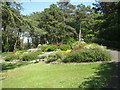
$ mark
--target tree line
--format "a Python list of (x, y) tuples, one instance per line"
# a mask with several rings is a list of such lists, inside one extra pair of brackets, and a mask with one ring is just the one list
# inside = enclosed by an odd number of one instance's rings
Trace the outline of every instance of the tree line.
[[(98, 2), (94, 4), (94, 7), (86, 6), (82, 4), (74, 5), (73, 5), (69, 2), (57, 2), (57, 4), (51, 4), (49, 8), (45, 8), (44, 11), (40, 12), (33, 12), (31, 15), (27, 16), (20, 14), (20, 10), (22, 10), (22, 5), (21, 3), (11, 2), (2, 2), (1, 7), (2, 7), (1, 11), (2, 11), (0, 14), (2, 14), (2, 29), (1, 27), (2, 33), (2, 51), (12, 51), (16, 49), (28, 49), (33, 47), (34, 48), (38, 46), (39, 44), (43, 44), (50, 43), (48, 44), (60, 43), (67, 44), (71, 43), (75, 41), (81, 41), (83, 40), (88, 43), (93, 42), (105, 45), (109, 47), (115, 48), (119, 48), (119, 38), (118, 40), (119, 35), (120, 19), (119, 20), (120, 9), (119, 11), (120, 6), (120, 2)], [(25, 37), (29, 38), (27, 43), (23, 43), (23, 41)]]

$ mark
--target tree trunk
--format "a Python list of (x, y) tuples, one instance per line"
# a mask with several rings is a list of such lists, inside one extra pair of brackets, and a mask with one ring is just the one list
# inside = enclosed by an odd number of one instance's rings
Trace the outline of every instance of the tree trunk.
[(17, 48), (17, 44), (18, 42), (20, 33), (16, 34), (18, 35), (15, 42), (14, 47), (15, 50)]
[(22, 45), (22, 49), (24, 49), (24, 38), (23, 36)]
[(14, 51), (16, 49), (17, 43), (17, 38), (14, 45)]
[(7, 26), (4, 26), (3, 29), (3, 31), (6, 31)]
[(46, 35), (44, 35), (44, 44), (46, 44)]
[(8, 40), (9, 42), (8, 38), (8, 34), (6, 37), (6, 38), (7, 50), (9, 53), (9, 46), (8, 48), (9, 43)]
[(29, 49), (30, 48), (29, 37), (27, 38), (28, 48), (26, 49)]
[(37, 44), (41, 44), (41, 36), (38, 36), (39, 40), (38, 42), (40, 42)]
[(81, 41), (81, 21), (80, 23), (80, 27), (79, 34), (78, 38), (79, 36), (79, 41)]

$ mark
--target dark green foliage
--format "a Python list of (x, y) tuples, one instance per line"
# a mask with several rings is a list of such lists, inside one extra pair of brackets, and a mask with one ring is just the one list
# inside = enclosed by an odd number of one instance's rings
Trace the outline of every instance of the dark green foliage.
[(93, 42), (100, 44), (101, 44), (108, 47), (109, 48), (120, 50), (120, 42), (116, 41), (112, 41), (112, 42), (109, 40), (102, 39), (98, 38), (94, 38), (96, 39), (93, 39)]
[(59, 49), (66, 51), (66, 50), (70, 50), (71, 48), (71, 46), (69, 45), (61, 45), (60, 44)]
[(73, 37), (67, 37), (63, 40), (63, 44), (70, 44), (70, 45), (76, 41)]
[(45, 51), (55, 51), (59, 48), (55, 45), (48, 45), (50, 46), (46, 48)]
[(66, 56), (66, 58), (62, 61), (66, 63), (67, 62), (88, 62), (103, 61), (110, 61), (111, 59), (111, 55), (109, 54), (110, 53), (105, 50), (99, 49), (100, 48), (96, 48), (92, 49), (84, 49), (73, 51)]
[(5, 57), (7, 55), (13, 55), (13, 53), (11, 52), (3, 52), (2, 55), (2, 57)]
[(32, 52), (23, 54), (20, 59), (23, 61), (30, 61), (35, 60), (39, 58), (38, 55), (42, 54), (41, 51), (35, 51), (37, 52)]
[(14, 49), (14, 51), (20, 51), (20, 49)]
[[(99, 23), (94, 26), (98, 32), (96, 34), (97, 40), (98, 38), (97, 42), (101, 44), (106, 45), (111, 48), (113, 48), (120, 49), (119, 45), (120, 45), (119, 41), (120, 43), (119, 35), (120, 37), (120, 29), (119, 31), (120, 25), (120, 17), (119, 19), (120, 13), (120, 2), (100, 2), (96, 4), (95, 5), (94, 9), (95, 9), (97, 13), (103, 13), (103, 15), (97, 19), (100, 20), (100, 19), (104, 21), (100, 23)], [(95, 40), (94, 42), (96, 42)]]
[(41, 51), (31, 52), (27, 52), (24, 50), (20, 51), (18, 51), (14, 53), (8, 52), (2, 54), (2, 57), (5, 61), (18, 60), (28, 61), (35, 60), (38, 58), (38, 55), (42, 54)]
[(35, 60), (39, 58), (38, 55), (42, 53), (38, 51), (39, 52), (33, 52), (27, 53), (23, 55), (22, 55), (20, 59), (23, 61), (30, 61)]
[[(2, 8), (0, 13), (2, 13), (2, 41), (3, 39), (2, 48), (3, 52), (12, 51), (16, 49), (26, 49), (35, 48), (40, 44), (46, 44), (44, 43), (50, 44), (62, 42), (63, 44), (67, 44), (71, 45), (75, 40), (83, 40), (90, 43), (94, 40), (91, 39), (95, 38), (99, 38), (100, 40), (98, 43), (111, 47), (115, 48), (119, 48), (119, 37), (120, 32), (119, 34), (120, 23), (119, 25), (120, 20), (119, 15), (120, 17), (120, 11), (119, 6), (120, 8), (120, 2), (110, 2), (112, 3), (106, 2), (98, 2), (93, 9), (89, 6), (86, 6), (82, 4), (76, 5), (72, 5), (71, 3), (67, 2), (59, 2), (58, 5), (54, 4), (50, 5), (50, 7), (49, 8), (45, 8), (44, 11), (40, 12), (35, 12), (28, 16), (24, 16), (20, 14), (21, 5), (18, 3), (14, 1), (15, 2), (2, 2), (1, 4)], [(23, 39), (20, 38), (23, 36), (28, 38), (27, 43), (23, 44)], [(47, 48), (43, 46), (44, 47), (40, 49), (43, 51)], [(29, 39), (29, 38), (31, 38), (31, 43)], [(101, 40), (104, 40), (103, 43)]]
[(28, 49), (32, 48), (31, 43), (23, 43), (24, 49), (24, 50), (28, 50)]
[(21, 6), (20, 3), (19, 3), (14, 0), (12, 1), (14, 2), (1, 2), (1, 7), (2, 17), (1, 15), (2, 19), (2, 25), (1, 27), (3, 28), (2, 33), (2, 39), (3, 39), (2, 43), (3, 41), (2, 46), (2, 51), (4, 52), (8, 51), (12, 51), (17, 48), (22, 48), (21, 44), (22, 44), (20, 37), (21, 37), (21, 33), (23, 34), (24, 31), (22, 27), (24, 24), (24, 28), (28, 26), (26, 25), (28, 25), (26, 20), (24, 19), (23, 18), (23, 17), (20, 13)]
[(8, 54), (4, 57), (6, 58), (2, 58), (6, 61), (17, 60), (20, 58), (19, 55), (12, 54)]

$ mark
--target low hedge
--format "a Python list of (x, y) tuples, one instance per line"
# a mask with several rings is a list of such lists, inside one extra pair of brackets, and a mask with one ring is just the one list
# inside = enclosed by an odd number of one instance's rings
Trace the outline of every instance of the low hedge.
[(38, 55), (42, 54), (39, 50), (38, 52), (34, 52), (26, 53), (25, 54), (21, 56), (20, 60), (25, 61), (30, 61), (35, 60), (39, 58)]
[(44, 44), (39, 46), (36, 48), (42, 49), (40, 50), (44, 52), (49, 46), (50, 45), (48, 45)]
[(19, 55), (11, 54), (9, 54), (7, 55), (3, 58), (6, 62), (7, 61), (18, 60), (20, 58)]
[(28, 52), (18, 51), (16, 53), (12, 53), (8, 52), (7, 53), (3, 53), (2, 58), (6, 61), (19, 60), (27, 61), (34, 60), (38, 58), (38, 55), (42, 54), (41, 51), (32, 52)]
[(65, 58), (65, 54), (64, 54), (60, 52), (58, 52), (48, 55), (46, 63), (55, 62), (53, 61), (61, 62), (63, 62), (61, 61)]
[(44, 50), (47, 51), (55, 51), (59, 48), (55, 45), (51, 45), (49, 46)]
[(15, 53), (9, 52), (3, 52), (2, 55), (2, 57), (4, 57), (8, 55), (13, 55)]
[(66, 50), (70, 50), (71, 48), (71, 46), (69, 45), (62, 45), (58, 47), (60, 48), (59, 49), (66, 51)]
[(67, 54), (66, 58), (62, 61), (66, 63), (69, 62), (79, 62), (77, 63), (84, 62), (88, 62), (103, 61), (110, 61), (111, 60), (111, 56), (109, 52), (105, 49), (97, 48), (91, 48), (93, 49), (89, 48), (90, 49), (86, 48), (84, 48), (80, 50), (73, 51)]
[(29, 61), (38, 59), (37, 55), (33, 53), (26, 53), (28, 54), (24, 54), (21, 58), (22, 61)]

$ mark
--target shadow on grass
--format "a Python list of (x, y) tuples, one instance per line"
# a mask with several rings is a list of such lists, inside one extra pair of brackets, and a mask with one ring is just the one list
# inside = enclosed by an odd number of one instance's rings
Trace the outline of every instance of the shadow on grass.
[(31, 63), (10, 63), (6, 62), (8, 63), (1, 63), (2, 69), (2, 71), (12, 69), (22, 66), (30, 64)]
[(112, 62), (113, 63), (103, 63), (99, 66), (96, 68), (94, 68), (98, 71), (94, 73), (96, 73), (96, 77), (94, 76), (87, 78), (86, 77), (86, 81), (85, 81), (78, 87), (81, 88), (120, 88), (120, 86), (118, 85), (120, 82), (119, 83), (120, 77), (119, 71), (120, 69), (120, 63), (116, 63)]

